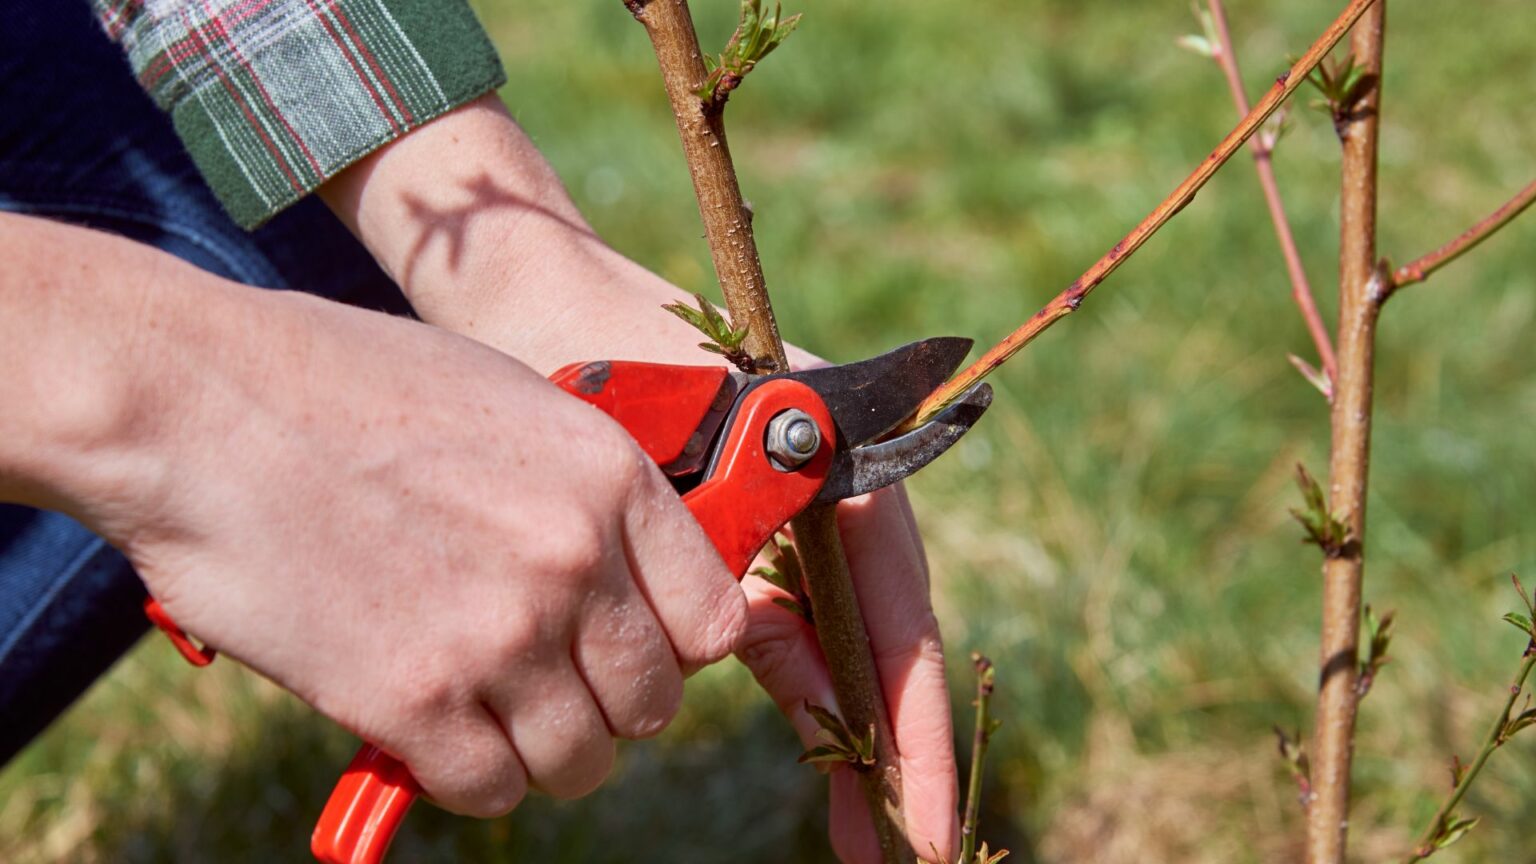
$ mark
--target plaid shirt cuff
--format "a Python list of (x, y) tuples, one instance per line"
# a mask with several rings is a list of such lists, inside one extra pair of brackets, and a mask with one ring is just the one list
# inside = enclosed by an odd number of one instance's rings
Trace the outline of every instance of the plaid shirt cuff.
[(140, 83), (172, 117), (176, 129), (201, 172), (231, 216), (246, 229), (256, 227), (368, 153), (412, 129), (501, 85), (506, 79), (495, 51), (465, 0), (92, 0), (108, 34), (121, 44)]

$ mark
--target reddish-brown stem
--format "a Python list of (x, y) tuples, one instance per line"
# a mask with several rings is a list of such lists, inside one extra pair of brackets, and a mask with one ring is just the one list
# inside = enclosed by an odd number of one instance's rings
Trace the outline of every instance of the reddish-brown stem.
[(1510, 222), (1536, 201), (1536, 181), (1533, 181), (1511, 199), (1463, 233), (1440, 248), (1398, 268), (1395, 272), (1393, 280), (1393, 289), (1423, 281), (1439, 269), (1469, 251)]
[[(734, 325), (750, 327), (744, 346), (762, 372), (789, 367), (765, 285), (750, 215), (745, 208), (724, 131), (723, 103), (714, 103), (707, 112), (698, 93), (707, 76), (687, 0), (625, 0), (625, 5), (644, 26), (655, 51), (683, 145), (716, 271)], [(844, 723), (854, 731), (875, 727), (875, 766), (860, 774), (886, 863), (907, 864), (915, 859), (901, 819), (901, 776), (889, 716), (837, 527), (833, 506), (811, 508), (791, 523), (820, 641)]]
[[(1249, 143), (1256, 170), (1291, 283), (1293, 298), (1300, 311), (1318, 353), (1323, 373), (1331, 388), (1337, 374), (1337, 366), (1332, 339), (1315, 303), (1314, 296), (1285, 210), (1272, 164), (1273, 143), (1261, 135)], [(1239, 115), (1246, 116), (1250, 110), (1224, 9), (1221, 0), (1207, 0), (1217, 38), (1215, 56), (1226, 78), (1233, 101)]]
[(1320, 678), (1311, 762), (1313, 798), (1308, 809), (1307, 864), (1343, 864), (1345, 859), (1355, 724), (1358, 705), (1359, 639), (1373, 386), (1374, 343), (1379, 312), (1393, 274), (1377, 263), (1377, 158), (1386, 0), (1380, 0), (1357, 24), (1350, 42), (1355, 61), (1374, 82), (1357, 105), (1350, 106), (1336, 126), (1341, 140), (1339, 364), (1331, 415), (1330, 510), (1347, 526), (1349, 542), (1324, 562)]
[(1029, 320), (931, 395), (901, 428), (914, 428), (932, 417), (1059, 320), (1077, 310), (1086, 296), (1186, 205), (1298, 87), (1375, 0), (1350, 0), (1349, 4), (1293, 66), (1279, 77), (1265, 95), (1201, 164), (1120, 241)]

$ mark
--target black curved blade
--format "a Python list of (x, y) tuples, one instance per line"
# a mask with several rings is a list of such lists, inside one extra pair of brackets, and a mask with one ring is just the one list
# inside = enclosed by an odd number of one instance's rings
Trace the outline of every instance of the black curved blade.
[(850, 364), (803, 371), (775, 377), (788, 377), (808, 385), (820, 395), (829, 409), (841, 435), (840, 450), (847, 450), (878, 438), (913, 413), (925, 398), (951, 377), (970, 351), (973, 341), (962, 337), (935, 337), (906, 345), (874, 358)]
[(829, 503), (867, 493), (897, 482), (921, 469), (946, 451), (969, 431), (991, 404), (993, 394), (989, 384), (980, 383), (966, 392), (933, 420), (905, 434), (885, 442), (837, 451), (828, 478), (815, 500), (819, 503)]

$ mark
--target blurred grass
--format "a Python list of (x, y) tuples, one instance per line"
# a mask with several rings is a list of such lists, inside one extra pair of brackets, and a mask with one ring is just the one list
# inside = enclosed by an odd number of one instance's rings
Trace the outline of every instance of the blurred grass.
[[(1271, 861), (1297, 858), (1295, 792), (1273, 752), (1271, 725), (1307, 726), (1316, 657), (1318, 561), (1288, 517), (1293, 462), (1326, 467), (1326, 406), (1286, 364), (1285, 352), (1310, 355), (1246, 156), (1239, 159), (1072, 318), (1000, 372), (990, 419), (911, 485), (929, 546), (962, 730), (968, 722), (968, 651), (986, 650), (1001, 669), (984, 835), (1026, 861)], [(850, 359), (942, 332), (997, 340), (1097, 257), (1200, 159), (1234, 119), (1216, 69), (1172, 44), (1193, 26), (1186, 2), (981, 0), (961, 5), (894, 0), (808, 7), (805, 25), (732, 99), (728, 125), (786, 336), (830, 358)], [(1514, 606), (1507, 571), (1536, 572), (1535, 438), (1536, 218), (1527, 216), (1474, 255), (1393, 301), (1382, 326), (1366, 598), (1400, 613), (1394, 657), (1362, 708), (1353, 830), (1358, 861), (1399, 856), (1445, 789), (1449, 754), (1468, 755), (1518, 660), (1521, 637), (1496, 619)], [(159, 640), (147, 641), (0, 777), (0, 861), (303, 861), (312, 819), (354, 743), (288, 697), (228, 663), (194, 674)], [(481, 824), (418, 809), (397, 844), (397, 861), (824, 862), (824, 793), (814, 772), (794, 764), (795, 743), (740, 670), (727, 663), (694, 679), (680, 720), (658, 740), (624, 748), (613, 782), (583, 802), (531, 801), (510, 818)], [(478, 3), (509, 68), (505, 99), (560, 170), (585, 212), (617, 247), (690, 290), (714, 291), (694, 204), (647, 40), (616, 0), (519, 5)], [(1382, 252), (1401, 262), (1443, 242), (1524, 184), (1533, 172), (1529, 10), (1523, 0), (1489, 0), (1481, 5), (1398, 3), (1391, 12), (1382, 161)], [(1337, 147), (1322, 116), (1298, 109), (1276, 164), (1321, 305), (1332, 317)], [(1532, 852), (1521, 823), (1536, 807), (1531, 741), (1518, 739), (1496, 758), (1465, 808), (1486, 821), (1444, 861), (1523, 860)], [(1253, 93), (1336, 14), (1337, 2), (1231, 2), (1229, 11)], [(731, 0), (695, 0), (705, 45), (723, 44), (735, 14)]]

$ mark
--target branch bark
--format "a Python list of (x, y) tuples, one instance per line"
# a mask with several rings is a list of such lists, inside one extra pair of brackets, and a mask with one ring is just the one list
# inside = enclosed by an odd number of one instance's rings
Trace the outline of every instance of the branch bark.
[(1312, 771), (1313, 798), (1308, 809), (1307, 864), (1343, 864), (1347, 839), (1351, 767), (1357, 707), (1358, 648), (1372, 408), (1375, 332), (1381, 306), (1393, 276), (1376, 258), (1377, 155), (1386, 0), (1380, 0), (1359, 20), (1350, 40), (1355, 60), (1374, 81), (1358, 104), (1350, 107), (1337, 127), (1342, 144), (1340, 291), (1338, 371), (1331, 416), (1330, 509), (1347, 526), (1349, 541), (1324, 563), (1320, 688), (1315, 714)]
[[(716, 272), (733, 325), (751, 327), (744, 346), (761, 373), (789, 368), (767, 290), (754, 237), (751, 214), (745, 208), (726, 138), (723, 120), (724, 103), (714, 103), (707, 111), (698, 93), (707, 76), (687, 0), (625, 0), (625, 5), (644, 26), (655, 50), (692, 178)], [(855, 732), (874, 726), (876, 766), (859, 774), (881, 844), (883, 861), (904, 864), (915, 860), (901, 817), (901, 775), (889, 716), (835, 519), (835, 506), (811, 507), (791, 523), (803, 567), (820, 645), (827, 662), (842, 719)]]
[[(1332, 338), (1317, 308), (1314, 297), (1284, 206), (1272, 164), (1274, 143), (1262, 134), (1250, 143), (1251, 153), (1292, 287), (1293, 298), (1302, 315), (1318, 354), (1321, 367), (1331, 389), (1337, 375), (1337, 365)], [(1233, 101), (1239, 115), (1246, 116), (1250, 111), (1224, 9), (1221, 0), (1207, 0), (1217, 37), (1216, 58), (1226, 78)]]
[(1508, 201), (1482, 220), (1445, 245), (1397, 269), (1394, 275), (1392, 290), (1423, 281), (1435, 272), (1472, 249), (1511, 221), (1536, 201), (1536, 181), (1533, 181)]
[(1197, 193), (1304, 81), (1311, 71), (1376, 0), (1353, 0), (1293, 66), (1279, 77), (1258, 104), (1237, 125), (1205, 160), (1133, 229), (1039, 312), (930, 396), (900, 428), (909, 429), (921, 425), (1062, 318), (1077, 310), (1087, 295), (1193, 199)]

